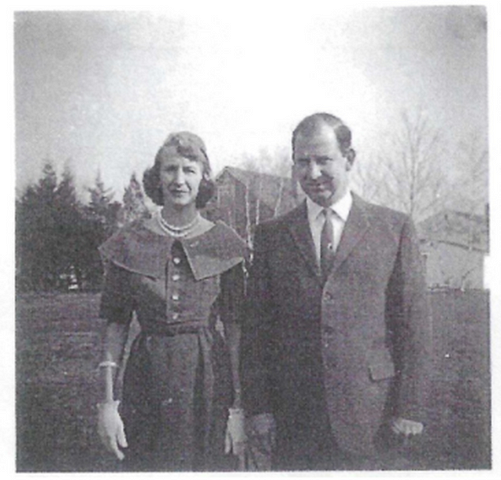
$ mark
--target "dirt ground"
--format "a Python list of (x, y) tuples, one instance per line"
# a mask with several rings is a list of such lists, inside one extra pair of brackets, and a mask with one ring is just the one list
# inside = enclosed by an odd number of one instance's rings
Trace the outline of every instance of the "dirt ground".
[[(17, 471), (22, 472), (90, 472), (119, 470), (118, 462), (101, 450), (95, 427), (96, 403), (100, 400), (97, 365), (99, 361), (100, 337), (104, 327), (103, 321), (97, 318), (99, 295), (74, 293), (54, 295), (24, 295), (17, 298), (16, 330), (17, 424)], [(413, 470), (490, 469), (490, 404), (488, 298), (485, 292), (464, 293), (457, 292), (453, 294), (432, 294), (431, 299), (434, 315), (434, 371), (429, 420), (425, 435), (419, 441), (409, 445), (404, 452)]]

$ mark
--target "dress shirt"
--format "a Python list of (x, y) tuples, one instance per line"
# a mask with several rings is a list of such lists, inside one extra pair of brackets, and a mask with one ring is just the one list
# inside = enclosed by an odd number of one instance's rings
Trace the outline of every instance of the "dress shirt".
[[(343, 230), (349, 214), (353, 201), (351, 192), (348, 190), (346, 194), (334, 204), (328, 207), (333, 211), (332, 220), (334, 232), (334, 242), (333, 249), (336, 250), (339, 244)], [(306, 197), (308, 220), (315, 247), (316, 256), (319, 263), (320, 262), (321, 242), (321, 234), (324, 222), (325, 222), (325, 216), (323, 213), (324, 207), (317, 204), (308, 197)]]

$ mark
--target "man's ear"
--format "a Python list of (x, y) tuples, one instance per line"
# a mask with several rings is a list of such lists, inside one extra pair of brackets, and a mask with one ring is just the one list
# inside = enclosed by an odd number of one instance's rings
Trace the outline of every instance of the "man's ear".
[(350, 171), (353, 167), (356, 155), (354, 150), (351, 148), (346, 152), (345, 156), (347, 160), (347, 164), (346, 167), (347, 171)]

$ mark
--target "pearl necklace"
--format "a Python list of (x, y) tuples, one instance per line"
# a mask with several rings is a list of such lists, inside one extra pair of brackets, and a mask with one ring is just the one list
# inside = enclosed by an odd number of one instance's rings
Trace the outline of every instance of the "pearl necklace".
[(173, 226), (168, 223), (159, 212), (157, 216), (158, 223), (162, 230), (169, 234), (175, 237), (180, 238), (184, 237), (190, 234), (195, 228), (198, 224), (200, 219), (200, 214), (197, 212), (196, 216), (191, 222), (186, 225), (179, 227)]

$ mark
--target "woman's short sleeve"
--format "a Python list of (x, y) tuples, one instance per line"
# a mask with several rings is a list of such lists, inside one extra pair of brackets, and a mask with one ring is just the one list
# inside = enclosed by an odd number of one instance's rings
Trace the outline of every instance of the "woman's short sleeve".
[(219, 299), (219, 312), (222, 323), (236, 323), (241, 324), (240, 319), (243, 314), (243, 310), (245, 306), (245, 271), (244, 262), (242, 262), (221, 274), (221, 291)]
[(130, 272), (116, 265), (112, 262), (108, 261), (105, 267), (105, 271), (104, 284), (101, 298), (100, 311), (99, 317), (105, 319), (109, 322), (127, 324), (131, 321), (134, 304), (131, 285), (132, 276)]

